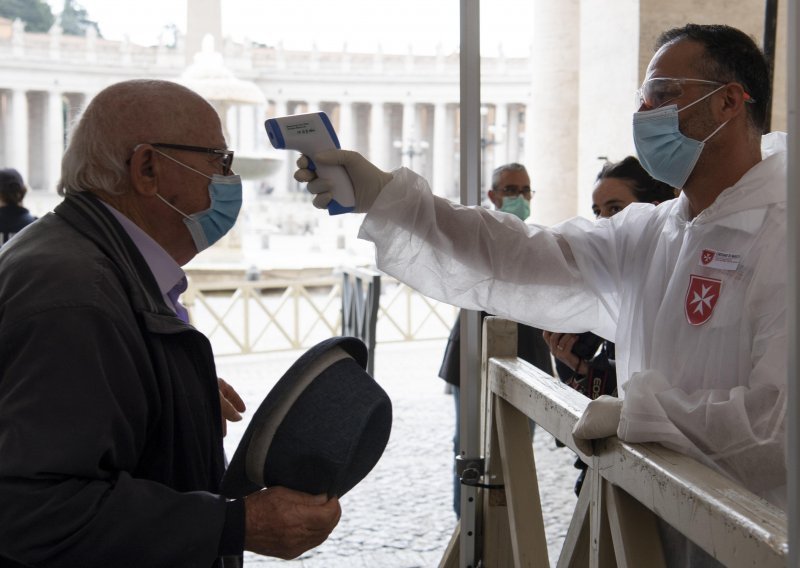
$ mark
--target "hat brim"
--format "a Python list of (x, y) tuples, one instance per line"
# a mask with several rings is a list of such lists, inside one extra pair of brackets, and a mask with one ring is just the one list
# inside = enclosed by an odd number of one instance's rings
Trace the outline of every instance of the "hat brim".
[(341, 496), (365, 476), (374, 466), (386, 446), (391, 426), (391, 404), (386, 394), (365, 371), (368, 354), (364, 343), (354, 337), (335, 337), (317, 344), (301, 356), (281, 378), (267, 395), (251, 419), (222, 480), (221, 493), (229, 498), (241, 497), (269, 486), (279, 485), (306, 492)]

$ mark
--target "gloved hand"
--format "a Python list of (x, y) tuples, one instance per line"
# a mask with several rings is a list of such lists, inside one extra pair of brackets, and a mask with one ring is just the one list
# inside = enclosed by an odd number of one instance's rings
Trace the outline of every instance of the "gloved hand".
[(583, 414), (574, 427), (572, 433), (575, 443), (582, 452), (588, 455), (593, 455), (591, 440), (615, 435), (620, 421), (623, 401), (615, 397), (607, 395), (602, 395), (596, 399), (589, 402)]
[[(380, 170), (357, 152), (345, 150), (327, 150), (316, 154), (310, 157), (316, 165), (339, 165), (344, 167), (354, 187), (355, 207), (355, 213), (367, 213), (383, 187), (392, 180), (392, 174)], [(296, 180), (302, 182), (308, 182), (307, 190), (314, 195), (313, 204), (316, 208), (325, 209), (332, 198), (332, 187), (330, 182), (322, 178), (318, 178), (316, 172), (308, 169), (309, 162), (306, 156), (302, 155), (296, 162), (299, 169), (293, 174)]]

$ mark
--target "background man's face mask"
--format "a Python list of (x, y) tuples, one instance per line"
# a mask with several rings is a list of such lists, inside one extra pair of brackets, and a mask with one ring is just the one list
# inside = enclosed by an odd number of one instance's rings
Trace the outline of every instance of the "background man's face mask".
[(696, 164), (707, 141), (729, 122), (723, 123), (702, 141), (689, 138), (680, 132), (679, 126), (678, 113), (700, 102), (726, 86), (723, 85), (680, 109), (674, 104), (647, 111), (636, 112), (633, 116), (633, 136), (638, 156), (643, 166), (652, 177), (675, 188), (682, 189)]
[(190, 232), (198, 253), (209, 247), (219, 240), (232, 228), (235, 223), (242, 205), (242, 184), (240, 175), (222, 175), (216, 174), (209, 176), (163, 153), (158, 152), (173, 161), (211, 180), (208, 186), (211, 205), (208, 209), (188, 215), (171, 204), (159, 194), (155, 194), (164, 203), (184, 217), (184, 222)]
[(501, 211), (513, 214), (524, 221), (530, 216), (530, 202), (521, 195), (511, 197), (503, 197)]

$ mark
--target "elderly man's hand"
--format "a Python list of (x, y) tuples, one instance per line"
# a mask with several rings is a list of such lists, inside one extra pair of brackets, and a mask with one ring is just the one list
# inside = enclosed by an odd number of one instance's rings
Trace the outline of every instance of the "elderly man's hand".
[(583, 414), (574, 427), (572, 433), (574, 441), (580, 450), (587, 455), (593, 455), (593, 450), (591, 440), (616, 435), (620, 420), (623, 401), (615, 397), (607, 395), (602, 395), (596, 399), (589, 402)]
[(235, 389), (222, 379), (218, 377), (218, 384), (222, 417), (222, 424), (223, 438), (227, 433), (227, 421), (237, 422), (242, 420), (241, 412), (246, 410), (245, 404)]
[(325, 495), (312, 495), (281, 487), (273, 487), (251, 494), (245, 498), (246, 521), (245, 530), (245, 549), (263, 555), (277, 557), (283, 559), (292, 559), (324, 542), (337, 524), (341, 515), (341, 509), (337, 498), (328, 499)]
[[(355, 213), (367, 213), (383, 187), (392, 180), (392, 174), (380, 170), (357, 152), (344, 150), (328, 150), (316, 154), (311, 157), (315, 165), (336, 165), (343, 166), (351, 180), (354, 189), (355, 207)], [(330, 181), (323, 178), (319, 178), (314, 170), (309, 169), (309, 158), (303, 155), (297, 161), (298, 170), (293, 174), (296, 180), (302, 182), (308, 182), (307, 190), (314, 195), (313, 205), (318, 208), (323, 209), (327, 207), (332, 198), (332, 186)]]

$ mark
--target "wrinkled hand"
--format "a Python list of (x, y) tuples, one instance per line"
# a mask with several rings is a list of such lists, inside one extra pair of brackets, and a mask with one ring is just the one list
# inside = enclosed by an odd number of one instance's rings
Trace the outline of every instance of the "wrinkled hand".
[(263, 555), (276, 557), (287, 560), (294, 558), (325, 541), (338, 522), (341, 515), (341, 509), (337, 498), (328, 499), (326, 495), (312, 495), (281, 487), (273, 487), (251, 494), (245, 498), (245, 549)]
[[(357, 152), (345, 150), (328, 150), (316, 154), (311, 157), (315, 165), (338, 165), (344, 167), (352, 183), (355, 192), (355, 213), (367, 213), (384, 186), (392, 180), (392, 174), (380, 170)], [(308, 169), (309, 162), (308, 157), (302, 155), (297, 161), (298, 170), (293, 174), (296, 180), (302, 182), (308, 182), (307, 190), (314, 195), (313, 205), (322, 210), (327, 207), (332, 198), (332, 186), (331, 181), (318, 177), (315, 171)]]
[(543, 337), (554, 357), (561, 361), (574, 371), (580, 373), (582, 360), (571, 351), (573, 347), (579, 338), (578, 334), (551, 332), (549, 331), (543, 331)]
[(222, 379), (218, 377), (218, 384), (222, 417), (222, 424), (223, 438), (227, 433), (227, 421), (237, 422), (242, 420), (241, 412), (245, 411), (246, 407), (243, 401), (235, 389)]
[(573, 438), (578, 448), (587, 455), (593, 455), (591, 439), (603, 438), (615, 435), (619, 424), (623, 401), (615, 397), (607, 395), (602, 395), (596, 399), (589, 402), (583, 414), (574, 427), (572, 432)]

